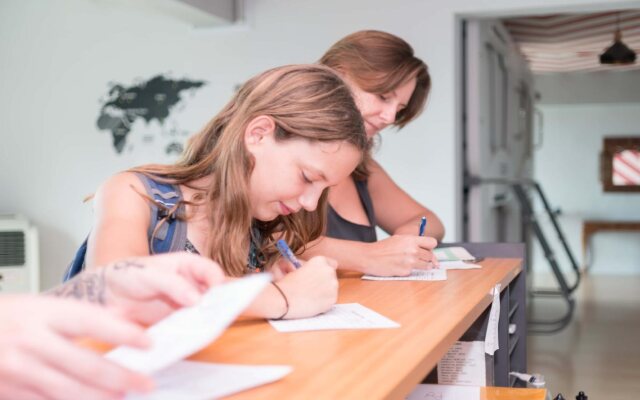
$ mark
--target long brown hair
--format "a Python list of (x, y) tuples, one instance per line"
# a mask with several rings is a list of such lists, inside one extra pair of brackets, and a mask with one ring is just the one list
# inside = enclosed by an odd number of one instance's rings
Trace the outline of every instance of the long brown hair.
[[(322, 57), (319, 62), (345, 75), (364, 91), (376, 94), (385, 94), (394, 90), (412, 78), (416, 77), (416, 87), (406, 107), (397, 113), (394, 125), (401, 128), (419, 115), (424, 108), (431, 88), (431, 80), (427, 66), (422, 60), (415, 56), (413, 48), (404, 40), (394, 35), (385, 32), (373, 30), (362, 30), (349, 35), (336, 42)], [(357, 178), (367, 177), (366, 160), (356, 170), (354, 174)]]
[(249, 178), (253, 168), (253, 161), (244, 144), (244, 133), (250, 120), (261, 115), (272, 117), (276, 124), (276, 140), (286, 140), (297, 138), (325, 142), (348, 142), (365, 154), (369, 149), (362, 119), (349, 89), (341, 78), (332, 69), (318, 65), (291, 65), (272, 69), (256, 76), (245, 83), (231, 100), (202, 130), (191, 138), (180, 160), (174, 165), (147, 165), (132, 169), (170, 183), (187, 185), (199, 178), (211, 176), (212, 184), (198, 200), (206, 203), (209, 210), (211, 230), (209, 256), (220, 263), (227, 275), (240, 276), (246, 271), (252, 225), (259, 228), (262, 238), (262, 255), (266, 265), (272, 265), (278, 251), (271, 245), (274, 239), (283, 237), (297, 253), (308, 243), (321, 235), (324, 229), (327, 194), (323, 193), (314, 212), (302, 211), (267, 222), (259, 222), (252, 219), (248, 192)]

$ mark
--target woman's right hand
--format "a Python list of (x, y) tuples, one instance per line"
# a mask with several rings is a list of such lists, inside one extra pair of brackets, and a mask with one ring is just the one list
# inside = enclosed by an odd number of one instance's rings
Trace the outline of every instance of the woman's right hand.
[(204, 257), (184, 252), (176, 252), (123, 260), (104, 267), (104, 276), (105, 287), (104, 300), (106, 306), (120, 311), (129, 320), (147, 325), (155, 323), (180, 308), (194, 305), (209, 288), (222, 283), (225, 279), (223, 271), (217, 263)]
[(362, 269), (365, 273), (378, 276), (406, 276), (410, 274), (413, 269), (430, 269), (440, 265), (432, 251), (436, 247), (437, 242), (434, 238), (412, 235), (393, 235), (383, 240), (366, 244), (365, 262)]
[(336, 303), (338, 294), (338, 282), (336, 274), (337, 263), (335, 260), (321, 256), (317, 256), (304, 263), (302, 267), (285, 275), (277, 284), (287, 297), (289, 304), (289, 310), (283, 318), (290, 319), (310, 317), (327, 311)]
[(113, 399), (122, 398), (128, 391), (147, 392), (154, 386), (150, 379), (138, 373), (126, 369), (108, 360), (101, 355), (74, 343), (74, 339), (86, 337), (118, 345), (145, 347), (151, 343), (142, 328), (104, 308), (71, 300), (39, 296), (20, 295), (0, 297), (0, 399)]
[(153, 324), (181, 307), (194, 305), (203, 293), (212, 286), (222, 283), (225, 279), (223, 272), (218, 264), (206, 258), (183, 252), (125, 259), (96, 269), (85, 271), (64, 284), (53, 289), (49, 294), (59, 297), (69, 297), (90, 302), (95, 302), (116, 310), (129, 320), (146, 325)]

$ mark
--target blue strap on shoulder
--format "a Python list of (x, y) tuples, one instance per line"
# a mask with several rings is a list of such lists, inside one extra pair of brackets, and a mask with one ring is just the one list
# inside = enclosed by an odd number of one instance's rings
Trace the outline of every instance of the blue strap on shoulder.
[[(182, 250), (184, 249), (184, 243), (186, 239), (186, 223), (176, 217), (177, 212), (174, 213), (165, 220), (155, 234), (156, 227), (160, 221), (169, 215), (169, 209), (173, 209), (181, 197), (179, 190), (175, 185), (171, 184), (158, 182), (142, 174), (138, 174), (141, 178), (149, 194), (153, 199), (156, 204), (151, 207), (152, 214), (148, 234), (150, 241), (150, 250), (152, 254), (159, 254)], [(87, 247), (87, 237), (83, 242), (77, 251), (72, 261), (67, 268), (63, 278), (63, 283), (69, 280), (84, 270)]]
[(77, 251), (72, 261), (67, 268), (63, 278), (63, 283), (71, 279), (78, 274), (84, 269), (85, 263), (85, 259), (87, 248), (87, 239), (85, 239)]
[[(152, 219), (150, 225), (148, 234), (149, 238), (153, 237), (150, 243), (152, 254), (160, 254), (178, 250), (174, 248), (174, 242), (176, 231), (183, 222), (176, 217), (177, 211), (169, 216), (169, 210), (173, 208), (181, 198), (175, 185), (158, 182), (147, 178), (149, 194), (152, 195), (154, 200), (158, 206), (152, 207)], [(155, 229), (159, 222), (168, 216), (168, 217), (154, 234)]]

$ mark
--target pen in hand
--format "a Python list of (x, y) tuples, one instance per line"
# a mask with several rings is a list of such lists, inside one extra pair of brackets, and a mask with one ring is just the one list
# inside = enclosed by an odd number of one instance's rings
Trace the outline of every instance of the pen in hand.
[[(427, 218), (424, 215), (421, 219), (419, 229), (419, 236), (424, 236), (425, 231), (427, 222)], [(434, 254), (432, 262), (430, 263), (432, 263), (434, 267), (439, 267), (439, 263), (437, 259)]]
[(283, 257), (289, 261), (298, 270), (302, 265), (300, 261), (296, 258), (292, 251), (284, 240), (281, 239), (277, 241), (276, 246)]
[(419, 228), (419, 236), (424, 236), (427, 220), (426, 216), (422, 216)]

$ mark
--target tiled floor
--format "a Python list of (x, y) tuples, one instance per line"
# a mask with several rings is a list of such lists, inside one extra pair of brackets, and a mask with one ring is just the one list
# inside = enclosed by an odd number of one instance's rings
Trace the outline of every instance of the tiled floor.
[[(587, 276), (576, 292), (576, 312), (574, 320), (566, 329), (557, 334), (542, 336), (530, 336), (528, 340), (528, 372), (538, 372), (545, 376), (548, 387), (554, 395), (561, 392), (566, 399), (574, 399), (579, 390), (584, 391), (590, 400), (629, 400), (640, 399), (640, 276)], [(533, 310), (535, 317), (556, 315), (563, 310), (557, 300), (539, 300), (535, 301)]]

